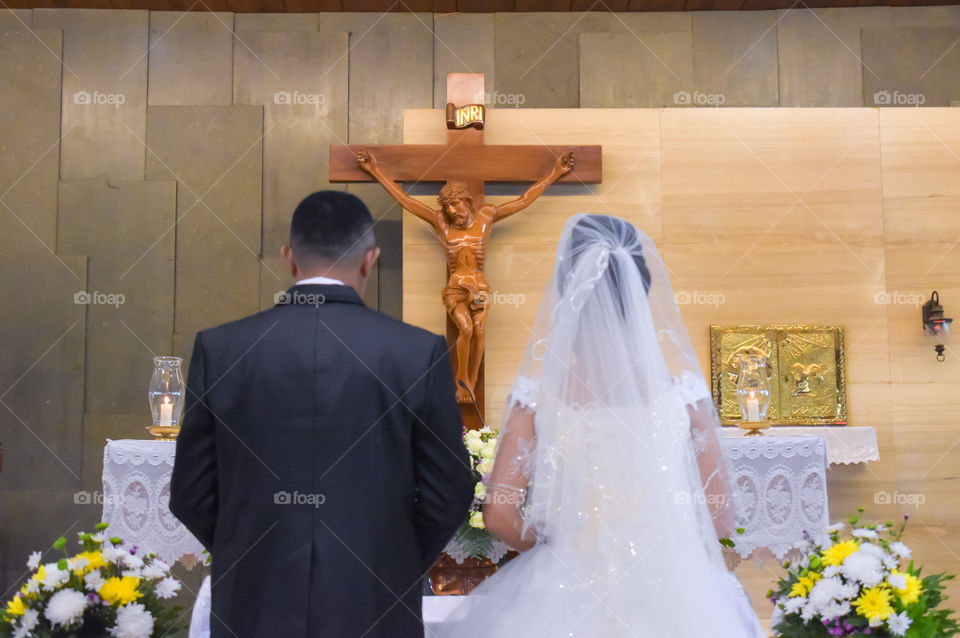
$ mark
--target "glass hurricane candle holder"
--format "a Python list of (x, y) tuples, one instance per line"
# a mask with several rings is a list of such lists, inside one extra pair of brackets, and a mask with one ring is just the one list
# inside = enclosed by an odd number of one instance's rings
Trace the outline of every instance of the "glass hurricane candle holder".
[[(770, 403), (770, 389), (766, 356), (759, 352), (747, 352), (740, 355), (739, 359), (740, 369), (737, 384), (737, 397), (742, 417), (742, 421), (753, 424), (767, 423), (767, 414)], [(748, 429), (756, 429), (755, 426)]]
[(166, 356), (154, 357), (154, 370), (151, 378), (148, 394), (153, 424), (148, 430), (155, 436), (162, 439), (175, 439), (180, 429), (180, 420), (183, 408), (184, 390), (185, 385), (182, 373), (182, 359), (178, 357)]

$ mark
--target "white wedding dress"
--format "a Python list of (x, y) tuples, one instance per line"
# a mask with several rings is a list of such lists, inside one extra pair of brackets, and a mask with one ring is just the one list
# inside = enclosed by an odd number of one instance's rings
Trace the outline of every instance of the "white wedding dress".
[(665, 268), (651, 240), (624, 220), (600, 215), (577, 215), (568, 222), (558, 247), (554, 276), (544, 295), (527, 351), (507, 403), (494, 469), (487, 482), (485, 508), (514, 517), (523, 542), (537, 542), (469, 594), (443, 625), (438, 638), (628, 637), (657, 638), (752, 638), (765, 635), (738, 580), (724, 566), (717, 534), (731, 535), (734, 506), (716, 431), (719, 422), (674, 299)]

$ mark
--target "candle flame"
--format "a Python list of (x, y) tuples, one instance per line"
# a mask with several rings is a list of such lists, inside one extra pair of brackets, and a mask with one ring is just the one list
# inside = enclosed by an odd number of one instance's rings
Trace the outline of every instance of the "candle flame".
[(164, 404), (170, 404), (171, 402), (169, 397), (168, 396), (164, 396), (163, 401)]

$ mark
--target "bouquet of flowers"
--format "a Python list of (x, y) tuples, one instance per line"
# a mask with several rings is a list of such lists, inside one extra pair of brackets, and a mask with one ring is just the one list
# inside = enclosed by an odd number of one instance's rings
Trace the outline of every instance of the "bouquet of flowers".
[(912, 550), (901, 541), (908, 515), (900, 525), (889, 522), (882, 526), (862, 523), (857, 515), (847, 520), (852, 529), (848, 535), (844, 534), (844, 522), (829, 527), (830, 539), (824, 546), (808, 543), (802, 559), (794, 564), (784, 563), (788, 573), (778, 581), (777, 590), (767, 593), (775, 608), (770, 621), (774, 634), (787, 638), (805, 638), (839, 636), (930, 638), (952, 636), (960, 630), (951, 610), (938, 608), (943, 599), (944, 582), (953, 579), (952, 575), (938, 574), (922, 577), (921, 571), (910, 558)]
[(486, 494), (485, 480), (492, 470), (498, 441), (498, 431), (485, 427), (479, 430), (470, 430), (464, 432), (464, 442), (469, 453), (476, 481), (474, 499), (467, 519), (458, 530), (444, 551), (461, 564), (465, 558), (487, 559), (494, 563), (498, 562), (510, 549), (506, 544), (490, 535), (484, 527), (482, 509)]
[(54, 549), (63, 552), (65, 557), (54, 563), (41, 564), (41, 552), (32, 553), (26, 565), (33, 572), (19, 591), (1, 611), (0, 636), (18, 638), (92, 637), (147, 638), (154, 636), (172, 636), (184, 630), (178, 623), (180, 608), (174, 607), (166, 608), (160, 601), (176, 596), (182, 584), (170, 575), (169, 567), (154, 554), (141, 552), (135, 545), (127, 550), (121, 538), (104, 538), (107, 523), (98, 523), (95, 533), (79, 533), (79, 542), (84, 550), (70, 557), (66, 551), (67, 539), (62, 537), (54, 543)]

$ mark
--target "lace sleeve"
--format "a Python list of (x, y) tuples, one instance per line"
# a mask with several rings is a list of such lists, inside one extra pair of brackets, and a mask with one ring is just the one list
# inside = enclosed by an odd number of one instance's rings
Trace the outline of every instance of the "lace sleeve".
[(674, 378), (675, 385), (679, 393), (686, 403), (696, 408), (698, 403), (704, 400), (708, 400), (712, 398), (711, 393), (704, 380), (699, 376), (694, 374), (686, 369), (679, 378)]
[(506, 407), (518, 406), (530, 411), (535, 411), (539, 397), (539, 381), (533, 378), (519, 375), (515, 379), (507, 399)]

